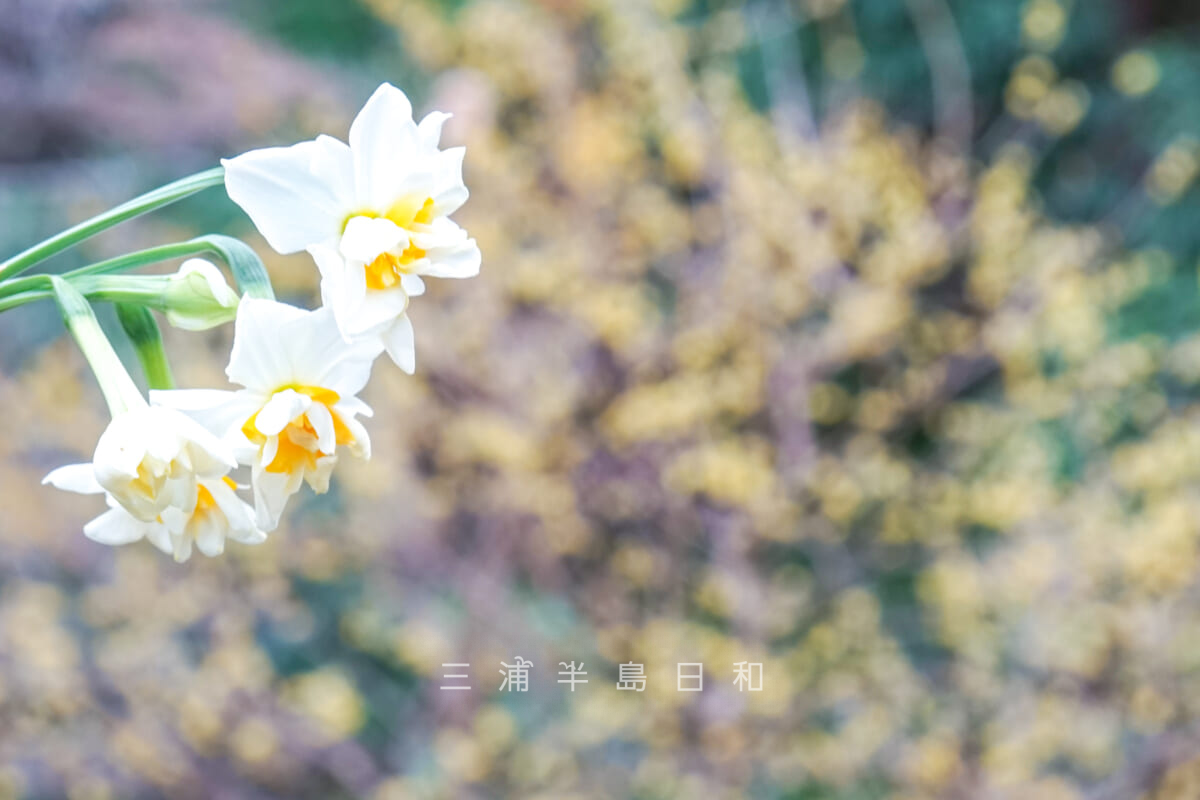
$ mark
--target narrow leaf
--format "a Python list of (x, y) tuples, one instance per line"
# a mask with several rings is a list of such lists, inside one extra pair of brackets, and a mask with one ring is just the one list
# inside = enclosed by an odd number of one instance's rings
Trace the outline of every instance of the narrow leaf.
[(163, 343), (159, 326), (151, 311), (143, 306), (124, 303), (116, 303), (115, 307), (120, 324), (133, 345), (150, 389), (157, 390), (174, 388), (174, 381)]

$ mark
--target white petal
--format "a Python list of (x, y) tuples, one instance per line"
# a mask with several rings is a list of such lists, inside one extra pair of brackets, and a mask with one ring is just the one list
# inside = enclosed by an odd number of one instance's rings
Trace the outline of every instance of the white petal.
[(228, 437), (239, 431), (242, 426), (265, 402), (265, 396), (245, 390), (234, 392), (223, 390), (196, 389), (192, 390), (162, 390), (149, 392), (152, 405), (177, 409), (184, 413), (206, 429), (223, 438)]
[(431, 251), (428, 256), (428, 263), (422, 270), (422, 274), (432, 277), (461, 279), (473, 277), (479, 273), (481, 264), (481, 255), (475, 240), (471, 239), (461, 245), (451, 249)]
[(373, 416), (373, 410), (363, 401), (356, 397), (343, 398), (334, 406), (334, 410), (344, 419), (349, 416), (360, 415), (367, 417)]
[(367, 383), (372, 363), (382, 349), (381, 342), (368, 340), (347, 343), (340, 331), (332, 309), (326, 307), (313, 311), (306, 311), (270, 301), (248, 300), (241, 303), (235, 330), (234, 352), (227, 372), (231, 379), (269, 395), (281, 386), (298, 385), (326, 388), (344, 397), (356, 394)]
[(219, 477), (235, 467), (236, 461), (230, 448), (221, 438), (192, 418), (175, 409), (151, 406), (150, 415), (162, 418), (164, 431), (168, 428), (176, 433), (182, 440), (182, 446), (186, 447), (192, 467), (199, 477)]
[(174, 546), (172, 540), (171, 534), (165, 526), (149, 523), (146, 533), (146, 539), (163, 553), (172, 554)]
[(352, 264), (331, 248), (317, 247), (309, 250), (322, 276), (320, 288), (323, 306), (332, 311), (337, 326), (343, 338), (348, 341), (354, 338), (354, 329), (357, 323), (356, 313), (367, 294), (365, 269), (356, 263)]
[(376, 336), (392, 325), (397, 318), (404, 314), (409, 304), (409, 296), (400, 285), (388, 289), (369, 292), (352, 314), (352, 320), (345, 332), (349, 334), (351, 341), (355, 341), (362, 337)]
[(310, 168), (314, 175), (329, 188), (340, 208), (351, 209), (355, 208), (357, 202), (353, 158), (350, 148), (347, 144), (335, 138), (322, 134), (315, 139), (318, 147), (314, 149)]
[(358, 202), (364, 207), (384, 212), (400, 195), (398, 190), (406, 175), (412, 170), (413, 158), (420, 146), (417, 127), (412, 118), (411, 104), (403, 92), (390, 84), (383, 83), (363, 107), (351, 126), (349, 138), (355, 169), (355, 180)]
[(291, 389), (287, 389), (275, 394), (259, 412), (255, 420), (255, 426), (259, 432), (267, 436), (276, 436), (292, 421), (308, 410), (313, 403), (312, 399)]
[(85, 525), (83, 532), (90, 539), (99, 543), (109, 545), (121, 545), (134, 542), (143, 538), (152, 524), (137, 520), (121, 507), (110, 509)]
[(304, 385), (317, 386), (331, 390), (343, 397), (355, 395), (365, 386), (369, 378), (372, 365), (382, 349), (380, 341), (367, 339), (347, 342), (342, 335), (331, 309), (322, 308), (310, 313), (308, 319), (301, 324), (291, 325), (282, 333), (289, 346), (295, 353), (296, 365), (294, 381)]
[(272, 248), (281, 253), (296, 253), (314, 243), (334, 240), (351, 209), (345, 205), (345, 198), (339, 197), (339, 188), (328, 182), (328, 171), (341, 160), (339, 154), (328, 152), (334, 149), (328, 136), (319, 140), (299, 143), (290, 147), (278, 147), (255, 150), (222, 162), (225, 168), (225, 183), (228, 194), (246, 212)]
[(430, 149), (436, 149), (439, 143), (444, 123), (453, 116), (447, 112), (433, 111), (426, 115), (417, 126), (419, 139), (424, 147)]
[(279, 436), (270, 436), (262, 446), (257, 457), (257, 461), (252, 463), (256, 466), (260, 466), (264, 469), (272, 463), (277, 455), (279, 444)]
[(213, 557), (218, 556), (224, 552), (225, 536), (224, 517), (220, 514), (211, 512), (194, 519), (190, 531), (196, 546), (204, 556)]
[(144, 437), (145, 417), (134, 410), (115, 416), (97, 442), (96, 448), (93, 458), (97, 477), (102, 485), (108, 484), (110, 479), (117, 480), (123, 477), (132, 478), (136, 476), (146, 452)]
[(179, 535), (177, 536), (172, 536), (172, 554), (176, 562), (182, 563), (189, 559), (192, 551), (192, 538), (185, 535)]
[(342, 235), (339, 245), (339, 253), (347, 259), (369, 265), (381, 254), (398, 248), (407, 243), (408, 233), (388, 219), (357, 216), (350, 219)]
[(239, 497), (235, 491), (222, 481), (206, 484), (219, 510), (224, 516), (228, 526), (226, 535), (236, 541), (251, 544), (265, 541), (266, 534), (256, 527), (253, 509)]
[(239, 431), (238, 433), (231, 433), (229, 439), (232, 445), (239, 464), (244, 465), (253, 465), (259, 463), (259, 458), (264, 446), (251, 442), (244, 434)]
[(353, 437), (353, 441), (350, 447), (351, 452), (362, 459), (369, 459), (371, 455), (371, 446), (368, 433), (362, 423), (352, 416), (346, 415), (341, 415), (342, 422)]
[(397, 319), (395, 323), (383, 336), (384, 346), (392, 360), (406, 373), (411, 374), (415, 373), (415, 336), (411, 322), (406, 313)]
[(268, 393), (293, 381), (292, 365), (286, 342), (279, 341), (281, 332), (286, 326), (305, 319), (310, 312), (287, 304), (265, 299), (246, 298), (240, 303), (236, 319), (234, 341), (230, 361), (226, 373), (232, 382)]
[(431, 225), (412, 236), (413, 244), (427, 252), (427, 257), (420, 262), (417, 272), (425, 276), (443, 278), (468, 278), (477, 275), (480, 269), (481, 255), (474, 239), (470, 239), (462, 228), (449, 219), (439, 218)]
[(318, 448), (322, 453), (331, 454), (336, 450), (336, 433), (334, 423), (328, 407), (321, 403), (312, 403), (307, 412), (307, 418), (316, 433), (318, 441)]
[(332, 472), (338, 460), (338, 455), (328, 455), (317, 459), (315, 470), (307, 472), (304, 477), (309, 486), (315, 494), (323, 494), (328, 491), (329, 483)]
[(228, 533), (228, 538), (243, 544), (252, 545), (260, 544), (266, 541), (267, 533), (261, 530), (254, 524), (253, 517), (249, 517), (250, 523), (247, 527), (237, 529), (231, 528)]
[(173, 537), (184, 535), (195, 511), (194, 501), (191, 508), (185, 509), (173, 506), (164, 509), (157, 521)]
[(417, 274), (405, 274), (401, 276), (400, 285), (406, 295), (411, 298), (423, 295), (426, 291), (426, 287), (423, 280)]
[(437, 215), (442, 216), (451, 214), (463, 205), (469, 197), (469, 192), (463, 181), (462, 174), (462, 165), (465, 154), (465, 147), (456, 147), (439, 152), (433, 157), (431, 167), (433, 173), (432, 178), (434, 209)]
[(151, 390), (150, 395), (151, 404), (175, 409), (186, 412), (198, 410), (208, 410), (222, 405), (228, 402), (234, 393), (227, 390), (205, 389), (175, 389), (171, 390)]
[(282, 473), (271, 473), (256, 467), (252, 481), (255, 502), (256, 524), (261, 530), (275, 530), (289, 499), (299, 488), (302, 482), (302, 476)]
[(144, 461), (168, 463), (176, 459), (187, 446), (188, 438), (177, 423), (181, 420), (186, 420), (193, 425), (197, 425), (180, 412), (162, 407), (153, 407), (148, 411), (140, 415), (137, 421), (139, 428), (136, 435), (144, 444)]
[(430, 224), (415, 226), (411, 236), (411, 244), (423, 250), (431, 250), (456, 246), (466, 243), (469, 237), (466, 231), (455, 222), (447, 217), (436, 217)]
[[(166, 481), (159, 495), (164, 505), (159, 516), (166, 521), (171, 513), (180, 513), (185, 520), (194, 512), (197, 500), (198, 482), (195, 475), (189, 472), (177, 478)], [(169, 525), (173, 531), (181, 528)]]
[(84, 494), (97, 494), (105, 491), (96, 478), (94, 466), (90, 463), (66, 465), (51, 472), (42, 481), (43, 485), (48, 484), (62, 490)]

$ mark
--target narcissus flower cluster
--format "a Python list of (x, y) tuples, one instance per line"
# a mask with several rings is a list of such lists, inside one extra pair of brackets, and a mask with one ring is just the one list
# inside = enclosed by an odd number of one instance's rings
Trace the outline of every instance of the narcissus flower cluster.
[[(481, 257), (474, 240), (449, 217), (469, 196), (462, 179), (463, 148), (438, 148), (446, 113), (434, 112), (416, 124), (405, 93), (386, 83), (375, 92), (350, 127), (349, 145), (326, 135), (288, 147), (255, 150), (223, 162), (223, 180), (230, 198), (243, 208), (273, 249), (285, 254), (307, 251), (320, 273), (323, 307), (311, 311), (276, 301), (259, 260), (240, 243), (217, 236), (135, 254), (118, 262), (147, 263), (191, 245), (221, 254), (238, 277), (245, 296), (232, 290), (214, 264), (192, 258), (170, 279), (147, 277), (97, 278), (110, 261), (49, 281), (67, 324), (99, 379), (113, 416), (90, 461), (51, 471), (44, 482), (68, 491), (104, 495), (109, 509), (86, 525), (83, 533), (95, 541), (116, 546), (144, 539), (182, 562), (196, 548), (209, 557), (223, 552), (226, 540), (258, 544), (278, 525), (290, 499), (305, 483), (317, 494), (327, 490), (334, 467), (345, 453), (369, 459), (370, 438), (359, 418), (373, 414), (359, 396), (382, 352), (409, 374), (415, 370), (415, 336), (407, 312), (410, 299), (425, 293), (424, 277), (466, 278), (478, 274)], [(220, 324), (236, 313), (233, 347), (226, 374), (236, 389), (173, 389), (149, 307), (164, 312), (171, 324), (193, 330)], [(148, 401), (137, 389), (92, 315), (88, 299), (114, 299), (152, 386)], [(20, 256), (0, 266), (0, 278), (18, 263)], [(249, 473), (246, 486), (234, 476)], [(172, 186), (143, 196), (152, 199)]]
[(289, 147), (256, 150), (224, 162), (228, 195), (247, 212), (270, 245), (282, 254), (308, 250), (321, 272), (321, 296), (347, 341), (380, 341), (396, 364), (411, 374), (415, 367), (413, 328), (406, 313), (410, 299), (425, 291), (422, 277), (465, 278), (478, 274), (481, 258), (476, 242), (449, 217), (469, 196), (462, 179), (463, 147), (439, 150), (438, 144), (447, 113), (433, 112), (416, 125), (409, 101), (401, 91), (386, 83), (376, 91), (351, 125), (348, 145), (327, 135)]

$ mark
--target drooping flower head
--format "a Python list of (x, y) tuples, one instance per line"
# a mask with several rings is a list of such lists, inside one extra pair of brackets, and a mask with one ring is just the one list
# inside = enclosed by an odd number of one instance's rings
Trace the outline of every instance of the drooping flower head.
[(207, 556), (223, 553), (225, 537), (251, 544), (262, 542), (266, 536), (255, 524), (252, 509), (237, 496), (228, 472), (237, 465), (229, 448), (210, 432), (178, 410), (143, 404), (116, 417), (99, 440), (93, 462), (64, 466), (48, 474), (43, 482), (64, 490), (87, 494), (105, 494), (109, 510), (84, 526), (84, 534), (98, 542), (111, 545), (127, 544), (145, 538), (180, 561), (188, 559), (194, 544)]
[(112, 546), (128, 544), (145, 539), (180, 562), (189, 559), (194, 545), (206, 556), (213, 557), (224, 552), (226, 538), (246, 544), (258, 544), (266, 540), (266, 535), (256, 524), (254, 510), (236, 494), (236, 484), (227, 476), (197, 481), (195, 494), (185, 506), (167, 506), (154, 520), (146, 521), (133, 516), (111, 493), (107, 493), (89, 474), (79, 471), (69, 474), (63, 472), (81, 465), (73, 465), (51, 473), (45, 480), (58, 488), (86, 494), (105, 493), (109, 510), (87, 523), (83, 529), (86, 536), (96, 542)]
[(240, 463), (251, 465), (257, 524), (266, 531), (275, 528), (288, 500), (305, 482), (318, 494), (327, 490), (331, 472), (343, 450), (364, 458), (370, 455), (369, 437), (356, 415), (370, 416), (372, 410), (356, 397), (369, 378), (371, 367), (381, 348), (377, 339), (348, 344), (342, 339), (330, 309), (308, 311), (278, 302), (246, 298), (240, 304), (235, 325), (234, 344), (226, 376), (244, 388), (238, 391), (190, 390), (154, 392), (153, 400), (178, 408), (215, 430), (222, 431)]
[(186, 509), (195, 502), (198, 482), (205, 479), (219, 479), (237, 465), (231, 449), (206, 429), (176, 410), (149, 405), (139, 397), (140, 403), (115, 417), (98, 440), (92, 463), (65, 466), (47, 476), (46, 481), (64, 489), (82, 491), (74, 486), (96, 487), (107, 492), (134, 518), (148, 522), (154, 521), (170, 506)]
[(411, 373), (415, 363), (412, 328), (406, 313), (409, 299), (425, 292), (421, 276), (463, 278), (478, 274), (481, 256), (474, 240), (449, 217), (469, 196), (462, 179), (463, 147), (440, 150), (438, 144), (447, 113), (434, 112), (415, 124), (410, 103), (402, 91), (385, 83), (371, 97), (351, 125), (348, 145), (327, 135), (289, 147), (255, 150), (224, 162), (228, 195), (246, 211), (270, 245), (281, 254), (309, 250), (321, 271), (323, 300), (332, 310), (340, 332), (348, 341), (377, 336), (397, 365)]

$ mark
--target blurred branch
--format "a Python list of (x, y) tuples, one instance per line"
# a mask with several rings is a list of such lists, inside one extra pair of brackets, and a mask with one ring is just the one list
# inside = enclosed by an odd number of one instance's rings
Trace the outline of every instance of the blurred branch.
[(799, 133), (802, 138), (811, 140), (817, 138), (818, 132), (803, 67), (802, 50), (797, 34), (803, 23), (797, 19), (790, 5), (781, 3), (777, 11), (764, 6), (761, 11), (747, 11), (748, 18), (762, 61), (771, 115), (779, 132)]
[(974, 128), (970, 68), (959, 31), (946, 0), (905, 0), (929, 68), (935, 119), (938, 135), (954, 144), (964, 153), (970, 152)]

